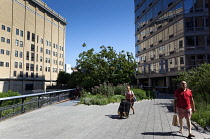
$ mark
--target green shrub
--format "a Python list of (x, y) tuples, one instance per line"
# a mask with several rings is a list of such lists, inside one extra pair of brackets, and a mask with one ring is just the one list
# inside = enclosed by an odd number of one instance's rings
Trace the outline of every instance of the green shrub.
[(115, 95), (125, 95), (126, 90), (126, 86), (124, 85), (119, 85), (115, 87), (114, 92)]
[(132, 89), (132, 90), (137, 98), (137, 100), (139, 100), (148, 99), (148, 98), (145, 91), (141, 89)]
[[(17, 92), (13, 92), (10, 90), (6, 93), (0, 93), (0, 98), (9, 97), (15, 96), (19, 96), (20, 94)], [(0, 105), (3, 107), (3, 106), (7, 106), (19, 103), (20, 101), (21, 103), (21, 99), (15, 99), (11, 100), (3, 101), (4, 102)]]

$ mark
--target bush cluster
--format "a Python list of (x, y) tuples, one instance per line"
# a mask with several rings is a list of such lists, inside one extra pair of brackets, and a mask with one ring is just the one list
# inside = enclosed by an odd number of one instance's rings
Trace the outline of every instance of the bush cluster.
[[(19, 96), (21, 95), (17, 92), (14, 92), (10, 90), (6, 93), (4, 93), (0, 92), (0, 98), (9, 97), (15, 96)], [(2, 107), (5, 106), (16, 104), (20, 102), (22, 100), (20, 99), (16, 99), (14, 100), (10, 100), (4, 101), (1, 105)]]
[[(105, 105), (111, 103), (120, 102), (122, 101), (120, 100), (125, 98), (126, 87), (125, 83), (124, 85), (113, 86), (109, 84), (102, 84), (98, 86), (93, 88), (92, 91), (93, 92), (87, 92), (84, 90), (81, 91), (81, 96), (80, 103), (88, 105)], [(149, 90), (135, 89), (131, 89), (134, 93), (137, 98), (137, 101), (144, 99), (152, 99), (155, 97), (155, 93), (153, 91)]]

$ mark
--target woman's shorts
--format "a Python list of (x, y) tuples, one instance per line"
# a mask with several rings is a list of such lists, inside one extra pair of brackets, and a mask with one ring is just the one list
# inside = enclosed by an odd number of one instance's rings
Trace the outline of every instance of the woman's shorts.
[(185, 117), (187, 119), (191, 118), (192, 113), (192, 109), (185, 109), (177, 107), (177, 110), (179, 118), (181, 118), (181, 119)]

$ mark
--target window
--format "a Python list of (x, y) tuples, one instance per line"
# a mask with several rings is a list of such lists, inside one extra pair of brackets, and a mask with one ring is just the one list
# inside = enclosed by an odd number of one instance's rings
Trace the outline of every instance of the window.
[(4, 49), (1, 49), (0, 54), (4, 54)]
[(26, 63), (26, 70), (29, 71), (29, 63)]
[(40, 47), (40, 53), (44, 52), (43, 51), (43, 49), (44, 48)]
[(40, 56), (40, 62), (42, 62), (42, 56)]
[(38, 53), (36, 56), (36, 62), (38, 62)]
[(1, 42), (5, 42), (5, 37), (1, 37)]
[(18, 68), (18, 62), (15, 62), (14, 68)]
[(35, 42), (35, 35), (36, 34), (32, 33), (32, 41)]
[(38, 65), (36, 65), (36, 71), (38, 71)]
[(34, 61), (34, 53), (31, 53), (31, 61)]
[(5, 30), (5, 25), (2, 25), (2, 30)]
[(42, 71), (42, 66), (40, 66), (40, 71)]
[(7, 39), (7, 43), (10, 44), (10, 39)]
[(47, 67), (45, 67), (45, 71), (47, 72)]
[(30, 33), (31, 32), (27, 31), (27, 40), (30, 40)]
[(23, 71), (20, 71), (20, 77), (23, 77)]
[(11, 32), (11, 28), (9, 27), (7, 27), (7, 32)]
[(34, 73), (31, 73), (31, 78), (35, 77), (34, 76)]
[(48, 72), (50, 72), (50, 67), (48, 67)]
[(4, 62), (0, 61), (0, 66), (4, 67), (2, 66), (4, 66)]
[(195, 45), (194, 36), (186, 36), (186, 44), (190, 46), (194, 46)]
[(180, 40), (179, 43), (179, 48), (183, 48), (183, 40)]
[(34, 64), (30, 64), (30, 71), (34, 71)]
[(26, 55), (26, 60), (29, 60), (29, 52), (27, 50)]
[(46, 54), (48, 54), (48, 49), (46, 49)]
[(22, 62), (19, 62), (19, 68), (22, 69)]
[(23, 47), (23, 41), (20, 41), (20, 47)]
[(38, 78), (38, 73), (36, 73), (36, 78)]
[(17, 73), (17, 71), (14, 71), (13, 74), (14, 77), (16, 77)]
[(28, 72), (26, 72), (26, 77), (28, 77)]
[(204, 46), (205, 44), (205, 36), (199, 35), (200, 36), (196, 36), (196, 45), (199, 46)]
[(20, 36), (23, 37), (23, 32), (24, 31), (20, 30)]
[(184, 64), (184, 57), (180, 57), (180, 64)]
[(20, 58), (22, 58), (22, 52), (20, 52), (19, 55)]
[(46, 46), (48, 46), (48, 41), (46, 39)]
[(35, 45), (33, 44), (31, 44), (31, 51), (35, 51)]
[(6, 50), (6, 55), (10, 55), (10, 51)]
[(40, 42), (41, 40), (41, 44), (43, 44), (43, 38), (41, 38)]
[(16, 35), (19, 35), (19, 29), (16, 29)]
[(16, 39), (15, 44), (17, 47), (19, 44), (19, 40)]
[(6, 67), (9, 67), (9, 62), (6, 62)]
[(37, 34), (37, 44), (39, 41), (39, 36)]
[(19, 51), (15, 50), (15, 57), (18, 57), (18, 52)]

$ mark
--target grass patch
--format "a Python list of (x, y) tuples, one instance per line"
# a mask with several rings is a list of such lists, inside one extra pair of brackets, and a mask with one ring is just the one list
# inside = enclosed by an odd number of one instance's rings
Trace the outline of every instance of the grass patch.
[(196, 111), (197, 112), (193, 113), (192, 118), (193, 121), (197, 122), (200, 126), (205, 127), (210, 125), (210, 104), (206, 102), (195, 102), (196, 110)]

